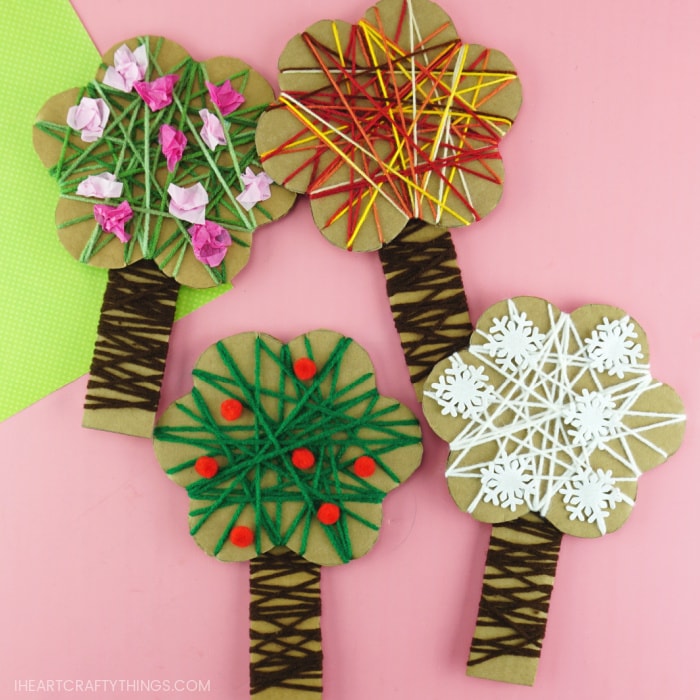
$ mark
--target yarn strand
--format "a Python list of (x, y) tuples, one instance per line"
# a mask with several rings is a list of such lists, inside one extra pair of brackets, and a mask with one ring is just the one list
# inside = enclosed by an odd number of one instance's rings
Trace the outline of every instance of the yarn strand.
[(518, 78), (511, 64), (499, 53), (456, 39), (450, 23), (422, 28), (413, 13), (412, 0), (402, 1), (397, 25), (387, 34), (390, 23), (377, 7), (373, 15), (351, 26), (332, 22), (325, 28), (314, 27), (299, 36), (305, 54), (287, 56), (282, 72), (286, 84), (274, 109), (283, 109), (299, 123), (299, 130), (285, 133), (284, 139), (272, 138), (261, 154), (262, 161), (281, 159), (276, 167), (284, 185), (301, 186), (310, 196), (316, 222), (337, 244), (352, 249), (366, 249), (368, 236), (380, 244), (396, 235), (396, 227), (385, 233), (381, 218), (418, 218), (445, 226), (472, 224), (491, 209), (481, 201), (484, 191), (499, 192), (502, 181), (498, 143), (511, 126), (519, 96)]
[(562, 535), (552, 524), (537, 514), (530, 513), (518, 519), (493, 526), (486, 563), (477, 623), (472, 642), (466, 675), (521, 683), (532, 684), (541, 650)]
[[(143, 260), (126, 268), (110, 270), (102, 307), (86, 396), (84, 424), (93, 427), (101, 427), (102, 418), (97, 414), (108, 409), (133, 409), (155, 414), (158, 404), (162, 379), (179, 286), (174, 280), (165, 276), (151, 261)], [(106, 413), (103, 420), (109, 421)]]
[(454, 247), (449, 231), (428, 232), (429, 226), (413, 219), (398, 237), (379, 250), (386, 280), (388, 294), (396, 328), (400, 336), (411, 379), (419, 399), (422, 399), (424, 381), (438, 361), (467, 345), (473, 328)]
[(305, 560), (295, 553), (288, 550), (280, 554), (269, 553), (252, 559), (250, 566), (250, 684), (252, 697), (274, 688), (274, 698), (281, 700), (285, 698), (299, 698), (301, 692), (322, 695), (322, 659), (320, 617), (321, 613), (320, 580), (320, 566)]

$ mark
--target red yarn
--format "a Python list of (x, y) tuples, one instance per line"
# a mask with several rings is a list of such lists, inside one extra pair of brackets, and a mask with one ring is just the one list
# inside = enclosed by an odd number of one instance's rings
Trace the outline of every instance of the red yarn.
[(357, 476), (364, 478), (370, 477), (374, 474), (376, 467), (376, 461), (371, 457), (364, 455), (357, 458), (354, 463), (354, 471)]
[(319, 508), (317, 512), (318, 521), (326, 525), (333, 525), (340, 519), (340, 509), (337, 504), (329, 503), (324, 503)]
[(304, 470), (309, 469), (315, 465), (315, 455), (307, 448), (298, 448), (293, 450), (291, 457), (292, 464), (299, 469)]
[(204, 478), (213, 478), (218, 472), (219, 466), (215, 458), (208, 456), (202, 456), (197, 459), (194, 466), (196, 471)]
[(316, 363), (308, 357), (302, 357), (294, 362), (293, 367), (295, 375), (299, 380), (304, 381), (310, 380), (316, 375), (317, 371)]
[(230, 541), (236, 546), (242, 548), (250, 546), (254, 540), (254, 533), (252, 529), (246, 526), (238, 525), (231, 530), (230, 537)]
[(243, 404), (236, 399), (226, 399), (221, 403), (220, 410), (223, 418), (228, 421), (235, 421), (243, 414)]

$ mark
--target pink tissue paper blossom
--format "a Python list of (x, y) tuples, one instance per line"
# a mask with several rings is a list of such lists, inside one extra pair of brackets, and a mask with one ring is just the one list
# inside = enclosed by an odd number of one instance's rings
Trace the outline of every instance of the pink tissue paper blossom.
[(107, 68), (103, 79), (103, 83), (113, 88), (127, 93), (131, 92), (135, 83), (143, 80), (148, 64), (146, 45), (140, 45), (133, 52), (124, 44), (114, 52), (114, 65)]
[(158, 111), (172, 103), (172, 94), (174, 85), (179, 79), (179, 75), (175, 74), (167, 74), (151, 82), (138, 82), (134, 83), (134, 89), (143, 99), (152, 111)]
[(219, 119), (207, 109), (201, 109), (199, 114), (203, 121), (203, 126), (200, 131), (200, 135), (209, 148), (213, 150), (219, 145), (226, 145), (226, 138), (223, 127)]
[(227, 115), (236, 110), (243, 104), (245, 100), (244, 96), (233, 88), (229, 80), (227, 80), (218, 87), (208, 81), (204, 81), (208, 90), (211, 101), (218, 107), (222, 115)]
[(225, 256), (228, 248), (231, 244), (232, 240), (227, 230), (215, 222), (207, 220), (202, 224), (195, 224), (188, 229), (191, 236), (191, 240), (194, 254), (197, 260), (211, 267), (216, 267), (221, 263)]
[(172, 183), (168, 186), (168, 193), (171, 198), (169, 205), (169, 212), (177, 218), (196, 224), (204, 224), (205, 220), (205, 212), (209, 199), (208, 195), (201, 182), (189, 187), (180, 187)]
[(108, 172), (104, 172), (99, 174), (89, 176), (80, 182), (77, 187), (76, 193), (82, 196), (103, 199), (120, 197), (123, 190), (123, 183), (117, 180), (114, 174)]
[(72, 106), (68, 111), (66, 121), (71, 128), (81, 132), (81, 139), (86, 142), (93, 142), (99, 139), (102, 135), (109, 117), (110, 111), (106, 102), (100, 98), (95, 98), (83, 97), (78, 105)]
[(181, 159), (187, 143), (186, 135), (182, 132), (167, 124), (163, 124), (160, 128), (159, 137), (159, 143), (166, 158), (168, 171), (173, 172), (175, 166)]
[(121, 242), (126, 243), (131, 239), (131, 234), (125, 231), (124, 225), (133, 218), (133, 212), (128, 202), (124, 201), (117, 206), (98, 204), (94, 206), (94, 215), (97, 222), (102, 228), (106, 232), (114, 234)]
[(247, 167), (245, 172), (241, 176), (241, 180), (244, 186), (243, 191), (236, 198), (239, 203), (248, 211), (249, 211), (258, 203), (271, 197), (270, 185), (274, 180), (264, 172), (255, 174), (250, 167)]

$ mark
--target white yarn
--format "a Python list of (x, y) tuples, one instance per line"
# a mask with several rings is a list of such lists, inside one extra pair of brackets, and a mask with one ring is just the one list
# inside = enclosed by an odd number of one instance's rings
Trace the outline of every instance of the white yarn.
[[(453, 457), (446, 476), (479, 480), (480, 489), (468, 508), (471, 513), (482, 501), (515, 511), (522, 503), (545, 517), (556, 494), (563, 500), (570, 519), (594, 523), (603, 535), (606, 531), (606, 520), (618, 503), (634, 503), (619, 487), (625, 482), (636, 481), (642, 472), (629, 445), (635, 440), (665, 457), (665, 452), (648, 437), (649, 431), (684, 421), (685, 415), (631, 409), (645, 393), (660, 386), (650, 374), (648, 365), (641, 362), (643, 357), (636, 326), (629, 317), (612, 320), (603, 317), (589, 336), (582, 338), (568, 313), (555, 318), (554, 306), (548, 306), (550, 331), (544, 332), (510, 299), (506, 316), (495, 318), (488, 332), (474, 331), (484, 342), (472, 342), (469, 350), (450, 356), (450, 364), (424, 394), (438, 403), (442, 413), (465, 421), (464, 427), (450, 445)], [(624, 468), (625, 474), (619, 477), (597, 465), (602, 450)], [(473, 449), (491, 443), (498, 453), (486, 461), (473, 463), (469, 460)], [(498, 378), (492, 384), (488, 374)]]

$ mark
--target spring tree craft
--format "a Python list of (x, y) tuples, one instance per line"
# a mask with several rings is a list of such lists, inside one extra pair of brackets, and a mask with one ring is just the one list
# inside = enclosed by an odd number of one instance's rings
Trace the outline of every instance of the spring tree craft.
[(629, 516), (637, 494), (637, 481), (644, 472), (666, 460), (681, 444), (685, 422), (682, 403), (673, 389), (651, 377), (646, 336), (639, 324), (618, 308), (601, 305), (584, 306), (567, 315), (542, 299), (522, 297), (500, 302), (487, 310), (477, 324), (468, 347), (439, 362), (427, 379), (423, 409), (432, 428), (451, 445), (446, 475), (449, 489), (458, 506), (482, 522), (493, 523), (477, 623), (468, 662), (467, 675), (532, 685), (541, 648), (562, 533), (594, 538), (618, 529)]
[(257, 226), (279, 218), (289, 210), (295, 196), (274, 184), (261, 168), (253, 140), (258, 118), (275, 96), (262, 77), (239, 59), (219, 57), (200, 63), (193, 60), (181, 46), (157, 36), (133, 38), (106, 52), (95, 79), (84, 88), (69, 90), (50, 99), (40, 111), (34, 129), (34, 148), (60, 186), (56, 218), (60, 241), (81, 263), (109, 269), (86, 399), (84, 426), (149, 437), (152, 433), (179, 285), (202, 288), (225, 284), (248, 262), (252, 235)]
[(419, 423), (410, 411), (396, 401), (378, 395), (372, 365), (365, 351), (351, 339), (330, 331), (313, 331), (286, 344), (266, 335), (248, 332), (227, 338), (206, 350), (195, 366), (193, 391), (167, 408), (154, 432), (156, 455), (170, 479), (187, 489), (192, 503), (189, 516), (190, 531), (203, 551), (224, 561), (250, 561), (250, 651), (251, 694), (257, 698), (317, 698), (322, 689), (320, 566), (341, 564), (364, 555), (375, 543), (381, 522), (382, 502), (387, 492), (408, 478), (419, 464), (422, 452)]
[(320, 21), (290, 40), (279, 59), (280, 97), (262, 117), (255, 138), (266, 173), (292, 192), (308, 193), (315, 222), (325, 237), (339, 247), (356, 251), (379, 250), (394, 318), (418, 398), (422, 396), (423, 382), (436, 362), (465, 345), (472, 328), (454, 246), (447, 228), (477, 222), (493, 209), (501, 196), (504, 172), (498, 144), (512, 124), (521, 103), (520, 83), (509, 59), (503, 53), (461, 41), (448, 15), (430, 0), (381, 0), (355, 25), (340, 21)]

